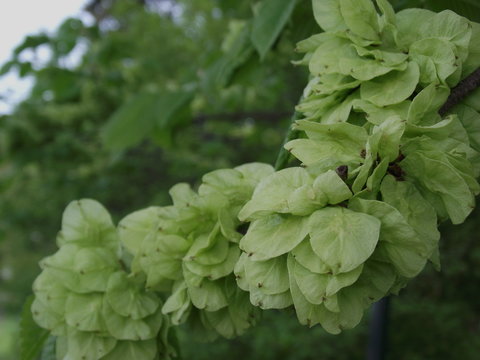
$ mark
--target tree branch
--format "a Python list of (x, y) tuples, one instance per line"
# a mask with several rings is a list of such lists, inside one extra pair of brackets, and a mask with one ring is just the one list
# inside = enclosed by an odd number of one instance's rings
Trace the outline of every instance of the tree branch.
[(439, 113), (442, 117), (446, 115), (449, 111), (463, 100), (472, 92), (480, 86), (480, 68), (476, 70), (460, 82), (457, 86), (453, 88), (446, 102), (439, 111)]
[(227, 113), (205, 114), (200, 114), (196, 116), (192, 119), (192, 122), (197, 124), (202, 123), (209, 119), (216, 120), (226, 119), (231, 120), (242, 120), (248, 118), (252, 118), (256, 120), (262, 121), (263, 120), (269, 122), (273, 121), (277, 121), (290, 115), (289, 112), (280, 111), (276, 112), (258, 111), (254, 111), (250, 112), (241, 112)]

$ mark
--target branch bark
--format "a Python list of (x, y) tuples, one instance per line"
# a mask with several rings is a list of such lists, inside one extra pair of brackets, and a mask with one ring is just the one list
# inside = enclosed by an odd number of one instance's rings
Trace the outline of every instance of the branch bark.
[(453, 88), (446, 102), (439, 111), (439, 113), (442, 117), (446, 115), (451, 109), (457, 105), (476, 89), (480, 86), (480, 68), (479, 68), (462, 80), (457, 86)]
[(256, 120), (269, 122), (273, 121), (277, 121), (283, 118), (290, 116), (291, 112), (280, 111), (276, 112), (258, 111), (252, 111), (250, 112), (241, 112), (227, 113), (205, 114), (199, 114), (193, 118), (193, 123), (199, 124), (204, 122), (209, 119), (215, 120), (219, 120), (226, 119), (235, 121), (242, 120), (248, 118), (252, 118)]

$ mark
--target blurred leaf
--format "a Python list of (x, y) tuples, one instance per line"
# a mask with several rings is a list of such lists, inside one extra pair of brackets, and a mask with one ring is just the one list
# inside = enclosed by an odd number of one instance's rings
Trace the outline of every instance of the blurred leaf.
[(19, 70), (19, 76), (22, 78), (30, 74), (33, 70), (32, 63), (30, 62), (22, 62), (24, 63), (20, 63)]
[(441, 11), (447, 9), (449, 9), (473, 21), (480, 22), (480, 1), (476, 0), (425, 0), (425, 7), (431, 10), (436, 11)]
[(79, 95), (81, 75), (72, 70), (53, 67), (48, 67), (35, 72), (38, 80), (34, 87), (33, 91), (43, 95), (44, 90), (52, 93), (54, 99), (59, 102), (64, 102), (74, 100)]
[(40, 360), (56, 360), (56, 339), (58, 339), (54, 336), (49, 336), (43, 348), (41, 355)]
[(159, 100), (157, 106), (160, 111), (158, 119), (156, 122), (157, 127), (161, 129), (169, 128), (173, 125), (174, 119), (173, 120), (174, 115), (181, 107), (185, 106), (189, 103), (192, 98), (193, 94), (192, 92), (179, 92), (177, 93), (172, 93), (163, 95)]
[(26, 300), (22, 313), (20, 324), (20, 360), (36, 360), (41, 351), (43, 346), (49, 335), (48, 331), (39, 327), (33, 319), (31, 311), (31, 305), (34, 299), (33, 295)]
[(227, 52), (216, 61), (207, 69), (206, 80), (206, 85), (207, 89), (212, 89), (226, 87), (229, 83), (236, 69), (247, 61), (250, 57), (253, 51), (249, 38), (250, 27), (246, 24), (242, 31), (239, 32), (235, 40), (233, 40), (231, 46)]
[(296, 0), (264, 0), (257, 14), (254, 18), (251, 35), (251, 40), (262, 59), (263, 59), (270, 49), (288, 21), (296, 4)]
[(77, 43), (79, 37), (83, 28), (83, 24), (81, 20), (73, 18), (69, 18), (62, 23), (59, 28), (57, 32), (57, 36), (53, 43), (56, 54), (63, 56), (69, 54), (73, 50)]
[(292, 40), (296, 43), (307, 38), (313, 34), (317, 33), (321, 30), (318, 25), (309, 6), (296, 6), (290, 18), (291, 24), (289, 31), (291, 32)]
[(119, 150), (136, 145), (145, 138), (149, 136), (155, 130), (155, 137), (158, 142), (167, 143), (170, 136), (170, 131), (177, 123), (177, 112), (187, 105), (192, 98), (192, 92), (184, 92), (166, 93), (162, 94), (145, 92), (136, 96), (118, 109), (110, 118), (104, 128), (103, 138), (105, 146), (110, 149)]
[(45, 34), (40, 34), (38, 35), (33, 36), (31, 35), (26, 37), (24, 41), (18, 46), (14, 49), (14, 55), (17, 56), (22, 52), (27, 49), (32, 48), (34, 49), (39, 46), (50, 42), (50, 38)]
[(12, 60), (7, 62), (0, 68), (0, 76), (2, 76), (6, 74), (12, 70), (12, 69), (17, 63), (18, 62)]
[(168, 145), (171, 143), (172, 135), (174, 128), (184, 123), (186, 118), (190, 116), (189, 105), (193, 98), (193, 91), (184, 91), (186, 92), (168, 93), (163, 95), (159, 100), (157, 104), (158, 113), (158, 117), (155, 122), (155, 131), (153, 135), (154, 140), (160, 145)]
[(121, 106), (108, 120), (107, 124), (103, 127), (103, 138), (105, 146), (110, 149), (118, 150), (133, 146), (137, 144), (152, 131), (155, 125), (156, 115), (156, 103), (158, 99), (157, 94), (149, 93), (140, 93)]

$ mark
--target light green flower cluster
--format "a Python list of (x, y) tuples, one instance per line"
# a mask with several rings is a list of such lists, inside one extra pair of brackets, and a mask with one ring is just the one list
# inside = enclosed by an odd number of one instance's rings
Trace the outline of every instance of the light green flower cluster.
[[(169, 325), (186, 323), (201, 328), (202, 337), (211, 338), (220, 334), (228, 339), (241, 334), (256, 321), (259, 309), (281, 309), (294, 306), (300, 323), (312, 326), (319, 323), (332, 334), (357, 325), (369, 304), (398, 291), (412, 278), (420, 273), (428, 261), (439, 267), (437, 222), (450, 219), (454, 224), (462, 223), (472, 210), (480, 187), (476, 179), (480, 172), (480, 103), (470, 99), (459, 105), (445, 118), (441, 109), (454, 87), (480, 64), (480, 26), (447, 10), (438, 14), (425, 10), (411, 9), (395, 14), (387, 0), (312, 0), (315, 18), (324, 31), (299, 43), (298, 49), (307, 54), (299, 63), (309, 66), (311, 79), (297, 108), (305, 117), (293, 126), (301, 135), (284, 146), (304, 165), (275, 172), (270, 165), (254, 163), (204, 174), (197, 192), (186, 184), (177, 184), (169, 191), (174, 205), (142, 209), (125, 217), (116, 230), (107, 211), (92, 199), (72, 202), (65, 211), (56, 254), (41, 261), (43, 271), (34, 283), (35, 299), (31, 307), (36, 322), (56, 335), (58, 359), (168, 359), (177, 353), (167, 342)], [(163, 305), (160, 293), (168, 297)]]
[(429, 259), (439, 267), (437, 222), (449, 219), (456, 224), (463, 222), (475, 205), (475, 195), (480, 192), (480, 187), (476, 180), (480, 170), (480, 115), (475, 109), (464, 104), (457, 106), (445, 119), (438, 115), (452, 88), (480, 64), (480, 26), (449, 11), (437, 14), (426, 10), (410, 9), (396, 14), (386, 0), (348, 0), (313, 0), (315, 19), (325, 31), (299, 43), (298, 50), (308, 53), (301, 62), (310, 68), (311, 80), (297, 109), (306, 117), (294, 125), (303, 137), (289, 142), (284, 147), (303, 163), (304, 168), (287, 168), (271, 175), (260, 182), (251, 199), (239, 213), (240, 220), (252, 221), (248, 231), (239, 243), (243, 253), (235, 269), (238, 285), (249, 292), (252, 303), (262, 308), (284, 308), (293, 304), (300, 322), (311, 326), (318, 323), (334, 334), (358, 324), (365, 309), (373, 302), (391, 293), (395, 293), (422, 270)]
[(36, 279), (33, 286), (35, 297), (32, 307), (32, 313), (36, 322), (57, 337), (56, 347), (58, 359), (79, 360), (129, 360), (133, 359), (158, 360), (169, 359), (177, 353), (167, 342), (169, 320), (161, 313), (162, 301), (154, 292), (145, 291), (144, 279), (140, 276), (129, 275), (122, 267), (119, 257), (119, 242), (117, 232), (107, 211), (98, 203), (92, 200), (79, 200), (69, 204), (63, 215), (62, 228), (57, 239), (59, 250), (53, 255), (42, 260), (41, 265), (43, 271)]
[(146, 274), (148, 288), (167, 292), (168, 296), (162, 311), (170, 316), (173, 324), (183, 324), (188, 318), (190, 323), (203, 326), (206, 337), (211, 337), (217, 333), (228, 338), (237, 336), (254, 323), (258, 312), (249, 302), (248, 295), (236, 286), (233, 270), (240, 255), (238, 243), (242, 235), (239, 231), (240, 222), (237, 217), (239, 210), (250, 199), (257, 182), (274, 172), (270, 165), (254, 163), (240, 166), (233, 169), (225, 169), (214, 171), (203, 176), (198, 192), (193, 191), (188, 184), (177, 184), (169, 191), (173, 201), (173, 206), (147, 208), (129, 215), (120, 222), (119, 227), (121, 241), (133, 256), (132, 265), (133, 272)]

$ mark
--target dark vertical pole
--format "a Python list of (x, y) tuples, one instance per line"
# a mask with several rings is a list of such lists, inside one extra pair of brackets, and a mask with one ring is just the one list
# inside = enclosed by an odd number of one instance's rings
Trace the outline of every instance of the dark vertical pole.
[(385, 360), (387, 347), (388, 332), (387, 334), (390, 301), (390, 297), (385, 297), (373, 305), (370, 321), (367, 355), (367, 360)]

